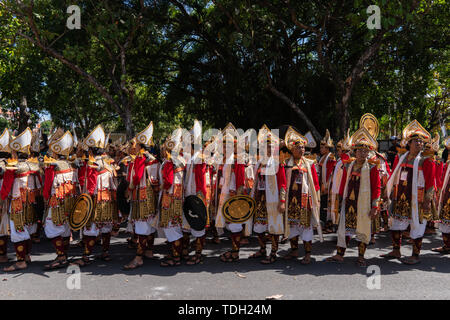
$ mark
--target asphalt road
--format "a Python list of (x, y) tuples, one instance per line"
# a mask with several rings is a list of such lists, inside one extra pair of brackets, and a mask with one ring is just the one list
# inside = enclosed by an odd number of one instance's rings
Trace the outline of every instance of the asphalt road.
[[(431, 248), (442, 245), (440, 233), (424, 237), (422, 252), (422, 263), (410, 267), (397, 260), (387, 261), (377, 256), (390, 250), (391, 241), (388, 232), (378, 235), (377, 243), (369, 247), (366, 254), (370, 265), (378, 266), (380, 271), (379, 288), (369, 289), (367, 284), (374, 286), (378, 284), (372, 272), (355, 265), (357, 254), (356, 242), (352, 240), (346, 254), (345, 262), (341, 264), (324, 262), (325, 258), (335, 253), (336, 235), (326, 235), (323, 244), (316, 240), (313, 244), (313, 262), (307, 266), (301, 265), (299, 261), (284, 261), (280, 259), (272, 265), (261, 265), (259, 261), (246, 258), (258, 248), (256, 238), (250, 238), (250, 244), (241, 247), (241, 260), (236, 263), (222, 263), (218, 256), (232, 245), (225, 237), (220, 245), (208, 243), (204, 252), (207, 256), (203, 264), (192, 266), (184, 265), (171, 268), (161, 268), (158, 261), (146, 260), (143, 267), (130, 271), (124, 271), (120, 268), (133, 257), (134, 250), (126, 247), (126, 234), (122, 233), (118, 237), (112, 239), (111, 250), (113, 261), (109, 262), (97, 261), (81, 270), (79, 275), (68, 274), (66, 269), (51, 271), (43, 271), (43, 265), (54, 259), (55, 255), (50, 242), (45, 240), (33, 247), (32, 262), (27, 270), (6, 274), (0, 270), (0, 296), (4, 299), (131, 299), (192, 299), (196, 300), (213, 299), (264, 299), (269, 296), (281, 295), (280, 299), (312, 299), (316, 300), (331, 299), (450, 299), (450, 255), (444, 256), (431, 252)], [(162, 257), (168, 249), (163, 239), (156, 239), (155, 255)], [(411, 255), (412, 247), (403, 240), (402, 255)], [(74, 256), (81, 256), (81, 248), (72, 248), (70, 254)], [(280, 246), (280, 254), (286, 253), (289, 243)], [(9, 258), (15, 260), (12, 246), (9, 246)], [(96, 254), (100, 253), (100, 246), (95, 246)], [(302, 244), (300, 251), (303, 255)], [(79, 284), (80, 289), (75, 288)]]

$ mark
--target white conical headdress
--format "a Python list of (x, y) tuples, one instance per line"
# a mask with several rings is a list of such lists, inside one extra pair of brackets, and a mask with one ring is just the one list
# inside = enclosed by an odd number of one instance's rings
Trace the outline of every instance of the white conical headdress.
[(102, 126), (98, 125), (94, 130), (92, 130), (90, 134), (85, 138), (84, 143), (87, 147), (91, 147), (104, 148), (106, 144), (106, 138), (104, 130)]
[(15, 151), (29, 154), (30, 152), (30, 146), (32, 138), (32, 131), (27, 127), (23, 132), (16, 137), (10, 141), (9, 145), (11, 149)]
[(51, 150), (57, 154), (68, 156), (72, 150), (73, 149), (74, 141), (73, 137), (70, 131), (66, 131), (64, 135), (60, 138), (57, 140), (52, 142), (49, 147)]
[(307, 141), (306, 147), (310, 148), (314, 148), (318, 145), (317, 144), (311, 132), (312, 131), (308, 131), (305, 135), (304, 137), (308, 140)]
[(5, 128), (1, 136), (0, 137), (0, 152), (6, 152), (10, 153), (11, 151), (9, 144), (11, 142), (12, 136), (10, 133), (8, 128)]
[(153, 127), (153, 122), (151, 121), (149, 125), (141, 132), (137, 134), (136, 139), (137, 142), (145, 145), (148, 146), (152, 145)]

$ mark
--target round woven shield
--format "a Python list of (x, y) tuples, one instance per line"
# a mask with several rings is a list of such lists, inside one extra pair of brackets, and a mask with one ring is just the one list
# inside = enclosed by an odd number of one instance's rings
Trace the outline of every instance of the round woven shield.
[(89, 220), (91, 216), (93, 209), (93, 201), (90, 195), (86, 193), (80, 195), (77, 199), (71, 212), (69, 216), (69, 225), (72, 230), (75, 231), (79, 230), (85, 226)]
[(186, 197), (183, 206), (183, 212), (186, 219), (193, 230), (200, 231), (204, 229), (206, 225), (207, 215), (207, 210), (205, 205), (203, 201), (199, 197), (194, 195), (189, 195), (191, 196)]
[(227, 200), (224, 204), (222, 211), (225, 218), (227, 222), (232, 223), (243, 223), (250, 219), (253, 215), (256, 209), (256, 201), (252, 197), (245, 195), (236, 195)]

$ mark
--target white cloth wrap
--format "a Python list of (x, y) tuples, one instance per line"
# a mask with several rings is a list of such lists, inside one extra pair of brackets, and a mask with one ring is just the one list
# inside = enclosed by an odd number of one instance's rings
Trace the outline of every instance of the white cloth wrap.
[(288, 239), (291, 239), (297, 236), (299, 236), (300, 237), (302, 241), (312, 241), (313, 237), (313, 230), (312, 226), (311, 226), (307, 228), (303, 226), (296, 225), (294, 226), (290, 226), (290, 230)]
[[(355, 234), (358, 240), (367, 244), (369, 244), (371, 236), (371, 221), (369, 215), (371, 207), (370, 177), (370, 168), (366, 159), (361, 169), (361, 176), (358, 199), (357, 202), (357, 225)], [(345, 226), (346, 201), (349, 181), (355, 161), (353, 161), (349, 166), (347, 173), (346, 180), (341, 207), (338, 230), (338, 241), (337, 245), (342, 248), (346, 248), (346, 244), (345, 237), (347, 233)], [(368, 195), (368, 199), (364, 196), (361, 195)]]
[[(421, 157), (421, 153), (420, 151), (414, 160), (413, 168), (412, 187), (412, 192), (411, 207), (412, 217), (410, 227), (412, 232), (416, 228), (419, 233), (422, 228), (423, 221), (421, 222), (419, 221), (418, 208), (418, 196), (419, 176), (419, 172), (418, 168)], [(399, 183), (401, 169), (401, 165), (405, 160), (410, 151), (408, 151), (400, 158), (396, 167), (393, 173), (389, 179), (386, 188), (387, 196), (389, 197), (393, 189), (393, 186)], [(420, 184), (424, 184), (423, 171), (420, 174)]]
[[(448, 163), (446, 172), (445, 172), (443, 185), (442, 186), (439, 197), (438, 213), (438, 217), (439, 216), (442, 209), (443, 203), (444, 199), (443, 201), (444, 192), (448, 187), (448, 185), (450, 177), (450, 163)], [(439, 224), (443, 224), (442, 222)], [(447, 233), (446, 231), (445, 233)]]

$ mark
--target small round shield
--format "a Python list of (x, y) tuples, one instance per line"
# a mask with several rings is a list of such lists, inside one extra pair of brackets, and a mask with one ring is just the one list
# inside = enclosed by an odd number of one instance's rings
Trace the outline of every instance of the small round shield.
[(236, 195), (227, 200), (224, 204), (222, 210), (225, 218), (227, 222), (234, 223), (243, 223), (250, 219), (253, 215), (256, 209), (256, 201), (251, 197), (247, 195)]
[(86, 193), (80, 195), (77, 199), (71, 212), (69, 216), (69, 225), (72, 230), (75, 231), (79, 230), (85, 226), (89, 220), (93, 210), (93, 201), (90, 195)]
[(199, 197), (194, 195), (189, 195), (191, 196), (186, 197), (183, 206), (183, 212), (186, 219), (193, 230), (200, 231), (204, 229), (206, 225), (207, 216), (207, 212), (206, 207), (203, 201)]

